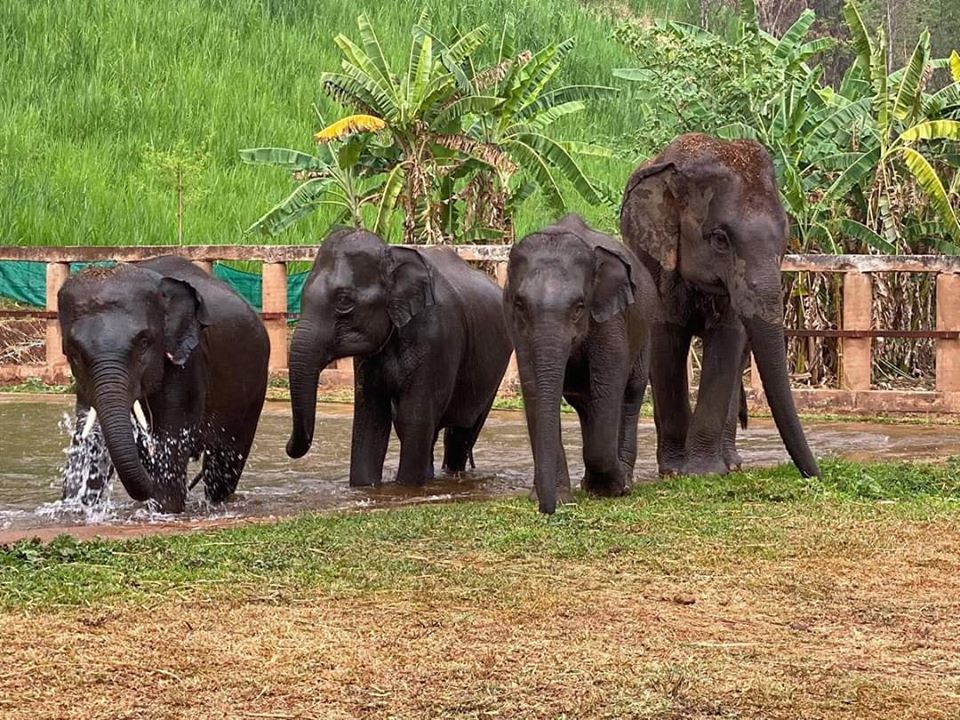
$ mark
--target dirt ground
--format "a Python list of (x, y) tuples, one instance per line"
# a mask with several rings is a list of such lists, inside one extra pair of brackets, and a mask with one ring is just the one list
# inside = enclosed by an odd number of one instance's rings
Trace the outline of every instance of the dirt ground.
[[(686, 557), (638, 558), (613, 551), (606, 562), (517, 560), (481, 554), (443, 561), (411, 555), (426, 568), (413, 591), (350, 597), (333, 591), (264, 586), (244, 588), (230, 600), (218, 599), (218, 589), (192, 586), (137, 607), (120, 602), (75, 610), (21, 610), (0, 615), (0, 716), (12, 719), (229, 718), (956, 718), (960, 715), (960, 529), (953, 521), (791, 520), (789, 528), (798, 549), (790, 558), (743, 563), (701, 547)], [(452, 564), (499, 577), (495, 592), (459, 586), (445, 578)]]

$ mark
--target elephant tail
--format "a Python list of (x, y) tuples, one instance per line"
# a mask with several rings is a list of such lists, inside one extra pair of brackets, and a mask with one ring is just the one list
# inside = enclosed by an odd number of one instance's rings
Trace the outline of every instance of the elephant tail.
[(474, 459), (473, 450), (471, 446), (468, 453), (468, 457), (470, 465), (471, 470), (475, 469), (476, 467)]
[(746, 429), (748, 425), (748, 420), (747, 401), (745, 388), (741, 380), (740, 393), (740, 404), (738, 414), (739, 421), (742, 429)]

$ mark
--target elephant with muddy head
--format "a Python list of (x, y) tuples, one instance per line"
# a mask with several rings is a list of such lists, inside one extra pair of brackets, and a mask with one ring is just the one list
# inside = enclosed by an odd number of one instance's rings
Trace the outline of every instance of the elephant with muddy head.
[(166, 256), (138, 263), (85, 269), (67, 280), (57, 296), (63, 344), (76, 384), (77, 428), (73, 437), (64, 486), (64, 499), (78, 498), (88, 503), (99, 499), (113, 470), (130, 496), (165, 512), (181, 512), (186, 502), (188, 460), (202, 458), (202, 469), (194, 482), (202, 481), (208, 501), (224, 501), (236, 488), (252, 444), (266, 392), (269, 341), (261, 321), (251, 307), (229, 287), (181, 257)]
[[(685, 134), (675, 139), (658, 155), (635, 169), (626, 186), (621, 212), (621, 232), (625, 242), (636, 252), (655, 278), (661, 303), (652, 334), (651, 380), (658, 440), (658, 463), (661, 474), (722, 474), (742, 464), (735, 445), (738, 414), (745, 424), (746, 416), (742, 393), (742, 372), (749, 349), (753, 351), (771, 412), (790, 457), (804, 476), (819, 476), (819, 468), (805, 438), (792, 397), (785, 354), (780, 262), (787, 246), (789, 224), (781, 204), (770, 156), (760, 144), (749, 140), (725, 141), (701, 134)], [(703, 338), (702, 376), (695, 411), (690, 411), (686, 360), (693, 335)]]

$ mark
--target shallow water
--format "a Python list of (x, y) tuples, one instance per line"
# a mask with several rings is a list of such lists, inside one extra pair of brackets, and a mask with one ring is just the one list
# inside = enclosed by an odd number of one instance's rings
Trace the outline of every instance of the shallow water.
[[(291, 460), (283, 452), (291, 424), (286, 403), (267, 403), (261, 419), (254, 448), (235, 497), (221, 507), (207, 507), (203, 501), (202, 488), (192, 490), (187, 513), (176, 518), (148, 513), (141, 504), (132, 502), (114, 477), (111, 501), (93, 512), (66, 508), (59, 503), (62, 467), (69, 438), (62, 425), (65, 414), (72, 412), (72, 398), (54, 397), (0, 400), (0, 529), (4, 540), (28, 530), (93, 524), (115, 528), (202, 522), (289, 515), (309, 510), (370, 507), (418, 502), (501, 497), (524, 493), (532, 486), (533, 466), (522, 412), (492, 412), (475, 451), (476, 469), (458, 477), (440, 476), (422, 488), (398, 487), (389, 481), (379, 488), (356, 489), (348, 487), (348, 477), (352, 408), (348, 405), (324, 405), (319, 409), (314, 449), (300, 460)], [(837, 455), (860, 459), (899, 458), (931, 459), (960, 454), (960, 426), (932, 425), (874, 425), (862, 423), (805, 423), (812, 447), (818, 456)], [(751, 467), (780, 463), (788, 459), (771, 421), (751, 418), (750, 428), (742, 433), (740, 446), (745, 465)], [(656, 479), (654, 426), (648, 419), (640, 425), (637, 481)], [(575, 481), (582, 473), (578, 429), (574, 415), (564, 417), (563, 425), (571, 474)], [(393, 436), (386, 462), (384, 477), (391, 478), (397, 467), (398, 441)]]

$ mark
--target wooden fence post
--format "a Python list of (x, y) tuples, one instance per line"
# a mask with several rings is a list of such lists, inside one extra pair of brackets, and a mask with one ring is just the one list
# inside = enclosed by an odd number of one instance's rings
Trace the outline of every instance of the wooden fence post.
[[(45, 355), (46, 369), (51, 379), (67, 365), (66, 358), (62, 351), (62, 342), (60, 328), (58, 319), (47, 319)], [(62, 286), (69, 276), (70, 263), (51, 262), (46, 264), (46, 311), (58, 311), (57, 295)]]
[[(873, 299), (872, 280), (870, 274), (856, 271), (845, 272), (843, 283), (842, 325), (844, 330), (870, 330), (872, 326), (872, 307)], [(843, 338), (841, 342), (841, 387), (846, 390), (857, 391), (869, 390), (871, 386), (872, 366), (872, 338)]]
[[(960, 275), (952, 273), (939, 273), (937, 277), (936, 298), (936, 330), (941, 331), (953, 331), (960, 330)], [(936, 390), (943, 392), (953, 392), (960, 391), (960, 340), (939, 338), (936, 341)]]
[[(287, 268), (285, 262), (264, 262), (262, 270), (262, 312), (267, 313), (287, 313)], [(266, 319), (264, 323), (269, 337), (271, 347), (268, 368), (271, 373), (287, 368), (288, 360), (287, 325), (287, 318), (283, 316), (275, 319)]]

